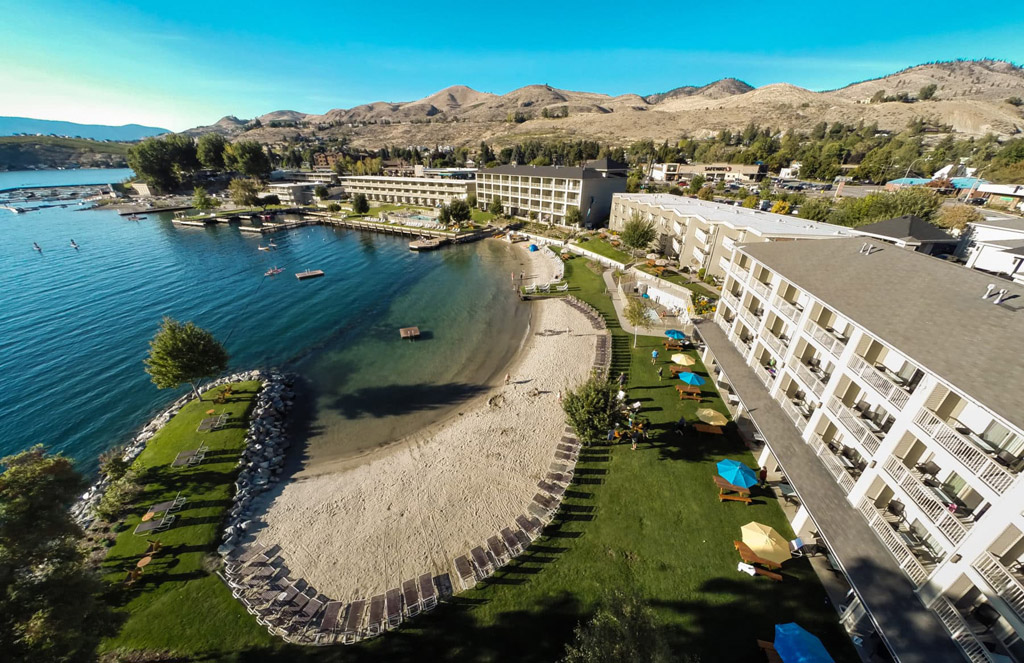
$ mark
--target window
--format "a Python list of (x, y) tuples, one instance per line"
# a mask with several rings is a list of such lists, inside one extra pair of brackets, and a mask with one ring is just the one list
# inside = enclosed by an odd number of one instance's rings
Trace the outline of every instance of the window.
[(967, 487), (966, 481), (961, 477), (955, 473), (951, 473), (943, 484), (943, 488), (952, 495), (959, 496), (962, 491)]

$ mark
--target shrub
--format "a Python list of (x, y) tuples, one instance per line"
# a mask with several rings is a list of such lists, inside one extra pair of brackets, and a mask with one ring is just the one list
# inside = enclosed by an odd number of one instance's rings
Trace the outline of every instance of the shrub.
[[(573, 641), (566, 646), (566, 655), (561, 663), (620, 663), (627, 662), (666, 663), (677, 660), (657, 622), (653, 610), (636, 594), (627, 595), (617, 591), (606, 594), (593, 617), (586, 623), (580, 623), (575, 630)], [(688, 657), (681, 660), (693, 660)]]
[(585, 443), (592, 443), (607, 439), (607, 431), (614, 427), (616, 419), (616, 386), (605, 378), (597, 376), (592, 376), (575, 390), (568, 390), (563, 400), (563, 408), (579, 439)]

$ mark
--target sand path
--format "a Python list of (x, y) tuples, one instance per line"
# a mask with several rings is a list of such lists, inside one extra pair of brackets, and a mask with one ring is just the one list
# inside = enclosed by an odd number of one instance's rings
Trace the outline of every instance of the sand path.
[[(368, 457), (364, 465), (290, 482), (264, 507), (263, 516), (257, 520), (257, 541), (278, 546), (292, 578), (301, 578), (332, 599), (346, 601), (373, 596), (423, 573), (452, 573), (452, 560), (513, 523), (516, 515), (523, 513), (537, 491), (536, 482), (545, 475), (566, 423), (557, 394), (585, 379), (593, 363), (597, 334), (584, 316), (560, 300), (534, 301), (530, 329), (524, 346), (511, 367), (512, 384), (495, 387), (441, 424)], [(526, 268), (534, 277), (550, 277), (559, 264), (528, 253)]]

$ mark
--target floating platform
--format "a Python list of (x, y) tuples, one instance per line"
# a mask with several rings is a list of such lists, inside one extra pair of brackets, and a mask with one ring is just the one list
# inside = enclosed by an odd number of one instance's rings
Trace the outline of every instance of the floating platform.
[(448, 240), (441, 238), (423, 238), (410, 242), (409, 247), (411, 251), (429, 251), (439, 249)]
[(324, 272), (321, 270), (312, 270), (296, 273), (296, 278), (299, 280), (303, 280), (307, 279), (320, 277), (324, 276)]
[(402, 339), (417, 339), (420, 335), (420, 330), (417, 325), (412, 327), (400, 328), (399, 332)]

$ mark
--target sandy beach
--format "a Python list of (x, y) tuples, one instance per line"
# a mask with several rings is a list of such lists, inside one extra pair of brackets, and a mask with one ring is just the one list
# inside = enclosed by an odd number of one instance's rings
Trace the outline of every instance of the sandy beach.
[[(494, 387), (439, 424), (365, 457), (360, 465), (291, 481), (262, 505), (263, 516), (255, 522), (257, 542), (281, 546), (283, 560), (293, 578), (302, 578), (332, 599), (347, 601), (378, 594), (422, 573), (450, 573), (453, 559), (514, 523), (515, 516), (524, 512), (537, 490), (536, 483), (547, 471), (566, 422), (557, 394), (585, 379), (593, 362), (597, 333), (583, 315), (558, 299), (533, 302), (529, 335), (510, 368), (511, 382)], [(533, 253), (523, 258), (527, 272), (538, 280), (550, 280), (561, 267), (558, 262)]]

